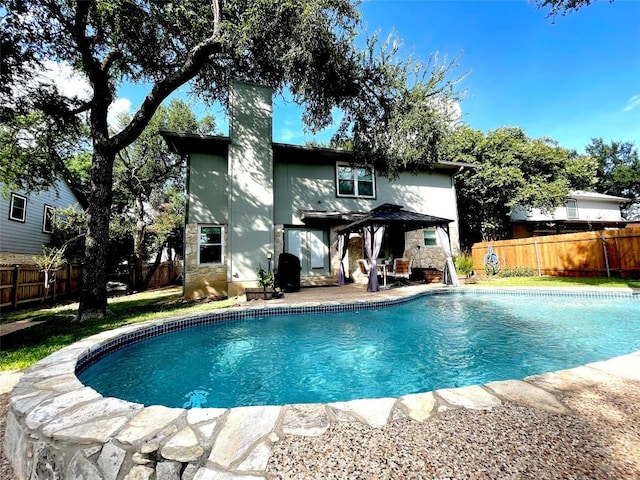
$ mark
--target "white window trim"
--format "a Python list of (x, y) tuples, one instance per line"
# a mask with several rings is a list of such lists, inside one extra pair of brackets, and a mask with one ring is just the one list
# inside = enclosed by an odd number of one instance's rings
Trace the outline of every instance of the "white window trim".
[[(26, 221), (27, 201), (27, 197), (15, 193), (11, 193), (11, 198), (9, 210), (9, 220), (15, 221), (23, 223)], [(14, 202), (16, 198), (20, 198), (24, 201), (23, 218), (14, 217), (13, 213), (14, 207)]]
[[(223, 265), (225, 262), (225, 228), (223, 225), (215, 224), (198, 224), (197, 249), (197, 265)], [(220, 262), (202, 263), (200, 259), (200, 248), (202, 244), (200, 243), (201, 233), (201, 229), (208, 227), (217, 227), (221, 229), (221, 258)], [(216, 244), (203, 244), (206, 245), (218, 245)]]
[[(346, 162), (337, 162), (335, 171), (336, 183), (336, 194), (338, 197), (355, 198), (376, 198), (376, 178), (375, 171), (373, 166), (361, 165), (353, 165)], [(372, 178), (372, 188), (373, 192), (372, 195), (363, 195), (359, 194), (358, 187), (358, 181), (355, 177), (355, 173), (357, 168), (366, 168), (371, 170)], [(348, 167), (353, 169), (354, 175), (353, 182), (354, 180), (354, 194), (346, 194), (340, 193), (340, 188), (339, 167)]]
[[(42, 232), (44, 233), (51, 234), (54, 232), (55, 226), (55, 222), (56, 208), (50, 205), (45, 204), (44, 206), (43, 217)], [(52, 211), (51, 216), (52, 220), (51, 225), (51, 230), (47, 230), (46, 228), (47, 222), (47, 213), (48, 211)]]
[[(565, 205), (566, 209), (567, 217), (567, 219), (579, 219), (579, 216), (578, 203), (576, 199), (568, 199)], [(575, 215), (573, 217), (570, 213), (572, 210), (575, 211)], [(574, 206), (575, 207), (570, 207), (569, 204), (573, 202)]]

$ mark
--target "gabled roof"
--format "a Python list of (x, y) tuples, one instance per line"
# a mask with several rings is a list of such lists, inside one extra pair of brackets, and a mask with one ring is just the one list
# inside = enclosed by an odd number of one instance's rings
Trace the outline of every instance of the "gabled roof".
[(601, 200), (606, 201), (622, 203), (629, 202), (632, 200), (624, 197), (615, 196), (594, 192), (577, 190), (569, 193), (569, 198), (588, 198)]
[(357, 220), (337, 231), (338, 235), (358, 231), (367, 226), (374, 225), (385, 225), (395, 229), (400, 229), (404, 231), (418, 230), (418, 229), (436, 226), (446, 226), (453, 221), (448, 219), (406, 210), (401, 206), (389, 204), (384, 204), (373, 209), (364, 218)]

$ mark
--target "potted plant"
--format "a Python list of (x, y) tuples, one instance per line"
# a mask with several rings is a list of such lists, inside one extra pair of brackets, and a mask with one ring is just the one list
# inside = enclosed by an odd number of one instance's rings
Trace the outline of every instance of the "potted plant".
[(273, 297), (274, 276), (272, 272), (264, 269), (261, 264), (260, 264), (256, 271), (258, 277), (257, 282), (259, 289), (253, 289), (247, 288), (245, 292), (247, 300), (258, 299), (271, 300)]

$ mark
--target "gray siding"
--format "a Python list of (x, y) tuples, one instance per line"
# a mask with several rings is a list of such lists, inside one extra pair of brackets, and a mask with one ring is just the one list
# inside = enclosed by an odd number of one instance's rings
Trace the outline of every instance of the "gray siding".
[[(80, 208), (78, 200), (65, 182), (60, 181), (57, 185), (57, 191), (53, 189), (39, 193), (27, 193), (20, 191), (9, 192), (6, 196), (0, 196), (0, 252), (7, 252), (38, 255), (42, 254), (42, 246), (49, 243), (51, 235), (43, 232), (44, 206), (48, 205), (57, 209), (75, 205)], [(24, 223), (16, 221), (9, 220), (11, 198), (10, 193), (16, 193), (27, 198), (26, 207), (26, 218)], [(0, 191), (5, 185), (0, 183)]]
[(192, 153), (189, 160), (189, 178), (188, 193), (189, 197), (187, 217), (187, 223), (205, 223), (228, 224), (228, 164), (226, 158), (215, 155)]

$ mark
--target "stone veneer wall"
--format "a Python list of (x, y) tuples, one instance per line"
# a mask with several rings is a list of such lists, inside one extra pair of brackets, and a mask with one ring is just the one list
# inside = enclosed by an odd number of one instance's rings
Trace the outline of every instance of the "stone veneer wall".
[[(412, 259), (412, 268), (432, 268), (443, 271), (445, 267), (446, 259), (441, 246), (424, 246), (423, 230), (409, 231), (405, 235), (405, 257)], [(420, 248), (416, 247), (420, 244)]]
[[(211, 296), (220, 297), (225, 297), (228, 295), (227, 272), (227, 265), (224, 263), (220, 265), (198, 265), (198, 223), (190, 223), (185, 226), (185, 268), (184, 272), (185, 278), (185, 299), (194, 299), (203, 298)], [(226, 225), (224, 228), (224, 244), (225, 248), (224, 257), (226, 260), (228, 249), (228, 237)]]

